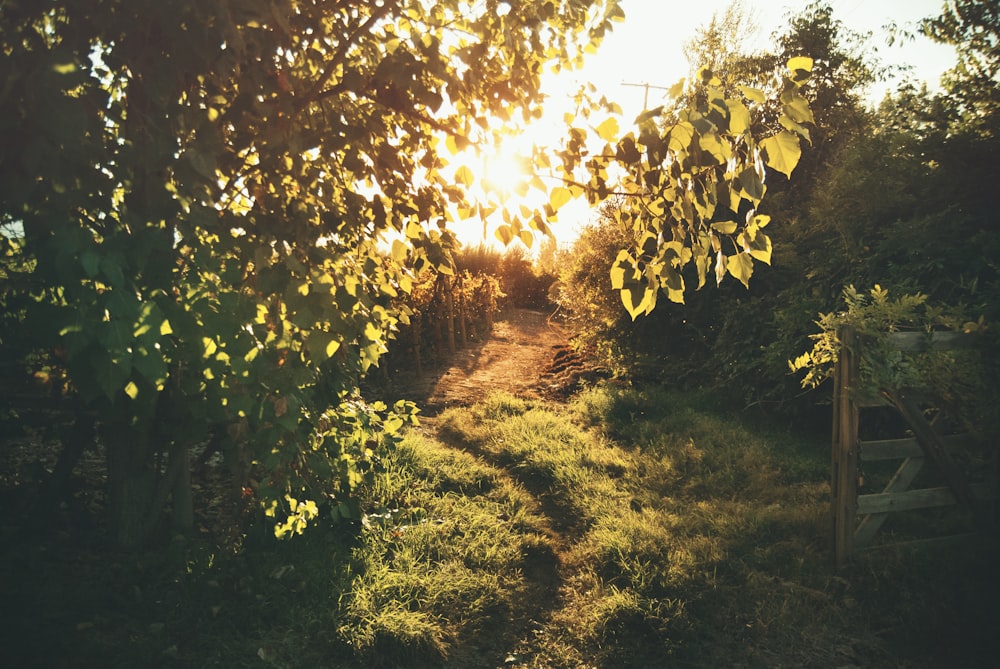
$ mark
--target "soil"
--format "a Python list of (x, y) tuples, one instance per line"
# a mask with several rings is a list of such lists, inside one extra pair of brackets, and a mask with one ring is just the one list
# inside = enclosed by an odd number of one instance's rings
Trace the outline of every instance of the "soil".
[(528, 399), (564, 399), (578, 387), (581, 380), (592, 380), (602, 375), (602, 371), (587, 362), (585, 357), (570, 346), (570, 333), (544, 312), (525, 309), (513, 309), (495, 325), (491, 336), (484, 342), (470, 344), (459, 350), (441, 367), (418, 375), (412, 371), (396, 371), (389, 382), (393, 395), (417, 401), (424, 416), (434, 416), (443, 409), (455, 406), (468, 406), (484, 399), (490, 392), (500, 391)]

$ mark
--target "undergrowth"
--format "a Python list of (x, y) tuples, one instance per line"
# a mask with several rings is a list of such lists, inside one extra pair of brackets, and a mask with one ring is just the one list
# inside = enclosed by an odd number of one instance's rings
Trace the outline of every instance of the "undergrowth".
[(3, 526), (4, 646), (17, 666), (388, 667), (543, 668), (691, 666), (800, 667), (988, 667), (997, 655), (1000, 590), (995, 543), (889, 548), (862, 553), (846, 572), (833, 571), (828, 544), (828, 446), (824, 437), (762, 427), (701, 399), (661, 390), (600, 387), (584, 391), (567, 405), (554, 405), (498, 394), (473, 407), (448, 409), (430, 426), (411, 431), (364, 490), (364, 516), (355, 523), (323, 526), (290, 541), (250, 535), (235, 555), (190, 538), (150, 556), (123, 556), (76, 543), (72, 533), (48, 540)]

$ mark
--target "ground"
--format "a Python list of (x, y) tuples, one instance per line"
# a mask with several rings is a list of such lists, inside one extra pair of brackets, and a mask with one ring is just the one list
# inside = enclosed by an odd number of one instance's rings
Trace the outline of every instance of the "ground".
[(583, 358), (572, 350), (569, 344), (570, 334), (546, 312), (524, 309), (512, 309), (503, 320), (498, 321), (491, 336), (484, 342), (475, 343), (457, 351), (446, 365), (418, 376), (413, 371), (400, 371), (393, 374), (391, 384), (394, 394), (417, 401), (424, 415), (434, 415), (443, 409), (455, 406), (468, 406), (480, 401), (491, 391), (503, 391), (520, 397), (532, 399), (562, 397), (582, 378), (601, 373), (585, 364)]

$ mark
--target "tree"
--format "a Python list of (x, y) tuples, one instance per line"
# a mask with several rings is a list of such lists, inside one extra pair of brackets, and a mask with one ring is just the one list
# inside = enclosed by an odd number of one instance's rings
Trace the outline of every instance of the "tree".
[[(98, 412), (108, 453), (116, 539), (133, 547), (148, 539), (193, 444), (215, 432), (245, 469), (240, 480), (279, 521), (279, 533), (296, 529), (318, 510), (309, 500), (343, 504), (382, 444), (412, 415), (412, 407), (366, 407), (354, 395), (358, 376), (377, 362), (394, 327), (407, 315), (389, 310), (390, 298), (409, 289), (415, 272), (431, 266), (448, 272), (452, 238), (445, 228), (455, 202), (462, 202), (464, 175), (447, 172), (447, 151), (482, 141), (539, 110), (538, 78), (545, 62), (570, 63), (580, 48), (595, 45), (619, 11), (615, 2), (536, 3), (514, 12), (508, 3), (396, 2), (90, 0), (86, 2), (6, 2), (1, 9), (0, 212), (8, 274), (4, 281), (5, 319), (17, 320), (36, 349), (67, 369), (73, 392)], [(385, 233), (395, 235), (387, 254), (378, 246)]]
[[(414, 0), (329, 1), (309, 0), (88, 0), (75, 2), (10, 0), (0, 7), (0, 225), (3, 229), (4, 348), (26, 369), (37, 361), (66, 371), (70, 391), (98, 416), (108, 456), (115, 538), (124, 546), (139, 546), (152, 535), (168, 498), (183, 511), (188, 451), (212, 435), (231, 456), (238, 492), (248, 492), (276, 521), (278, 536), (296, 533), (322, 510), (351, 515), (351, 493), (413, 415), (413, 405), (366, 405), (357, 393), (358, 378), (378, 362), (394, 329), (408, 317), (391, 306), (425, 268), (451, 273), (452, 223), (502, 205), (474, 198), (475, 174), (459, 160), (469, 147), (493, 145), (541, 113), (540, 76), (545, 67), (571, 67), (623, 15), (616, 0), (521, 3)], [(643, 232), (639, 252), (625, 251), (612, 271), (633, 314), (651, 309), (660, 285), (675, 299), (683, 294), (677, 271), (693, 259), (703, 282), (713, 253), (721, 268), (746, 282), (754, 258), (766, 260), (770, 247), (759, 215), (742, 224), (714, 218), (717, 202), (736, 211), (743, 197), (756, 205), (763, 193), (763, 162), (790, 173), (809, 111), (799, 93), (810, 62), (796, 58), (781, 91), (793, 124), (760, 141), (749, 131), (747, 104), (721, 95), (714, 76), (705, 71), (706, 103), (663, 126), (653, 112), (640, 119), (639, 131), (618, 139), (614, 122), (571, 128), (555, 160), (559, 179), (544, 207), (528, 212), (503, 207), (506, 239), (547, 232), (557, 210), (574, 194), (598, 202), (612, 191), (606, 170), (616, 162), (630, 174), (622, 186), (634, 203), (627, 222)], [(590, 156), (585, 138), (594, 132), (608, 145)], [(12, 325), (31, 350), (10, 349)], [(603, 105), (581, 97), (583, 119)], [(539, 150), (533, 157), (542, 168), (554, 162)], [(745, 90), (753, 106), (764, 93)]]
[(957, 64), (944, 78), (949, 94), (961, 108), (963, 118), (977, 130), (995, 137), (997, 112), (1000, 107), (1000, 94), (997, 87), (1000, 82), (1000, 10), (995, 3), (984, 0), (949, 0), (939, 16), (926, 18), (920, 25), (921, 32), (936, 41), (954, 46), (959, 56)]

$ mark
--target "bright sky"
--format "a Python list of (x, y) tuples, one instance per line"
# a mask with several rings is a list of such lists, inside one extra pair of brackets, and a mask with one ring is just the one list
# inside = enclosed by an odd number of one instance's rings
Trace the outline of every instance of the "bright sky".
[[(631, 110), (642, 111), (643, 88), (621, 86), (623, 82), (669, 86), (687, 74), (689, 66), (684, 53), (684, 43), (691, 40), (697, 28), (707, 25), (714, 14), (723, 15), (730, 2), (726, 0), (698, 0), (683, 3), (664, 0), (621, 0), (627, 18), (605, 40), (597, 54), (590, 57), (584, 70), (576, 74), (594, 81), (624, 108), (627, 118)], [(915, 78), (936, 86), (941, 73), (954, 63), (954, 50), (922, 38), (904, 45), (887, 46), (884, 26), (892, 22), (903, 28), (911, 27), (922, 18), (939, 14), (944, 0), (829, 0), (836, 18), (853, 31), (873, 33), (871, 43), (884, 63), (913, 65)], [(798, 14), (810, 4), (810, 0), (744, 0), (744, 5), (753, 15), (759, 27), (755, 48), (771, 45), (774, 32), (783, 32), (788, 16)], [(886, 86), (872, 92), (875, 100), (883, 98)], [(657, 91), (650, 90), (650, 106), (654, 106)]]
[[(575, 90), (581, 81), (593, 81), (601, 93), (623, 107), (623, 128), (642, 111), (645, 92), (642, 86), (624, 84), (646, 84), (669, 87), (688, 74), (689, 64), (684, 53), (684, 44), (694, 37), (696, 29), (707, 24), (714, 14), (723, 15), (731, 0), (695, 0), (691, 2), (675, 2), (667, 0), (621, 0), (626, 17), (605, 40), (596, 54), (589, 56), (582, 70), (561, 74), (545, 87), (554, 93), (546, 113), (546, 121), (559, 122), (566, 107), (558, 101), (557, 90)], [(920, 19), (939, 14), (944, 0), (829, 0), (836, 18), (853, 31), (873, 34), (870, 43), (883, 64), (907, 64), (913, 67), (912, 78), (936, 87), (941, 74), (954, 64), (954, 50), (920, 37), (911, 42), (888, 47), (884, 25), (894, 22), (898, 27), (915, 31), (915, 25)], [(809, 0), (744, 0), (743, 6), (750, 11), (759, 29), (751, 49), (770, 46), (774, 32), (783, 32), (788, 17), (799, 13), (810, 4)], [(572, 241), (583, 227), (593, 220), (596, 214), (582, 203), (573, 203), (563, 209), (553, 229), (561, 243)], [(465, 223), (458, 234), (464, 243), (495, 242), (491, 229), (487, 239), (483, 241), (481, 223)], [(876, 102), (898, 82), (889, 82), (870, 92), (870, 99)], [(656, 107), (665, 91), (650, 88), (649, 107)]]

